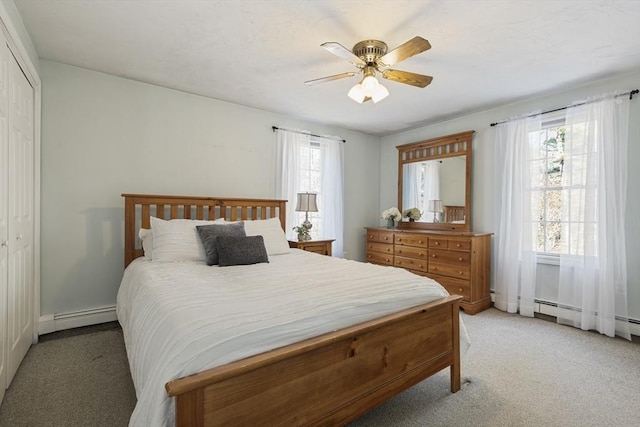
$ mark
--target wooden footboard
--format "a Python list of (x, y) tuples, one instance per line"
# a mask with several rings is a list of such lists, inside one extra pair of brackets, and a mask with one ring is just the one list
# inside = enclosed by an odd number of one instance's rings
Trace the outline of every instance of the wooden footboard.
[(167, 383), (166, 388), (168, 395), (176, 398), (176, 426), (259, 425), (343, 425), (393, 396), (445, 368), (450, 366), (451, 392), (460, 390), (459, 296), (451, 296), (443, 299), (248, 358)]

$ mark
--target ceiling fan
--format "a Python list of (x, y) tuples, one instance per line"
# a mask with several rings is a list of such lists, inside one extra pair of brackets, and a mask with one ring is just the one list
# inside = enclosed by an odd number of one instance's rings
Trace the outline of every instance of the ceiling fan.
[(356, 102), (361, 103), (371, 100), (375, 103), (389, 95), (388, 90), (378, 82), (375, 76), (377, 72), (385, 79), (423, 88), (430, 84), (433, 77), (389, 68), (395, 64), (431, 48), (430, 43), (424, 38), (417, 36), (387, 53), (387, 44), (378, 40), (366, 40), (356, 43), (351, 51), (336, 42), (324, 42), (321, 46), (338, 57), (346, 60), (358, 68), (358, 72), (348, 72), (307, 81), (306, 86), (354, 76), (361, 73), (364, 75), (363, 79), (349, 91), (348, 96)]

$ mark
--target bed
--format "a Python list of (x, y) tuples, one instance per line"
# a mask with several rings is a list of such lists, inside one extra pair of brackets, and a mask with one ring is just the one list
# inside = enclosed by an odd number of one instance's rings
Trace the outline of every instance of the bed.
[[(382, 402), (443, 369), (450, 368), (451, 392), (460, 390), (460, 352), (469, 342), (459, 318), (459, 296), (449, 296), (439, 284), (398, 269), (332, 258), (291, 248), (289, 253), (270, 255), (267, 263), (233, 267), (208, 266), (198, 259), (172, 263), (147, 260), (140, 236), (157, 218), (166, 220), (229, 221), (250, 220), (253, 225), (277, 222), (281, 232), (285, 224), (285, 201), (278, 200), (122, 194), (125, 199), (125, 271), (116, 303), (138, 400), (130, 425), (214, 426), (221, 425), (344, 425)], [(366, 292), (357, 289), (366, 285)]]

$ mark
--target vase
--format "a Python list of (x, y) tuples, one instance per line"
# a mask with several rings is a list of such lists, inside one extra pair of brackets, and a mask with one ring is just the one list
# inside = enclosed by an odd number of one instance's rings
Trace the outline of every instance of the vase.
[(395, 221), (392, 219), (388, 219), (387, 222), (387, 228), (391, 228), (390, 229), (395, 227)]

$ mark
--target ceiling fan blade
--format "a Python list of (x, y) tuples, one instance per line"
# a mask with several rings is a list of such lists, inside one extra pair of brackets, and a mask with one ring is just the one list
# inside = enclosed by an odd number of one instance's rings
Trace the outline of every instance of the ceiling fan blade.
[(330, 52), (339, 57), (346, 60), (356, 66), (361, 67), (365, 66), (366, 62), (354, 54), (349, 50), (340, 44), (336, 42), (326, 42), (320, 45)]
[(309, 86), (317, 84), (335, 80), (345, 78), (351, 77), (359, 73), (355, 72), (346, 72), (339, 74), (325, 77), (306, 81), (304, 83)]
[(412, 39), (399, 46), (381, 57), (376, 61), (379, 66), (391, 66), (397, 63), (431, 48), (430, 42), (421, 37), (417, 36)]
[(388, 69), (383, 71), (382, 72), (382, 76), (386, 79), (414, 86), (423, 88), (430, 84), (433, 78), (432, 76), (423, 75), (404, 71)]

